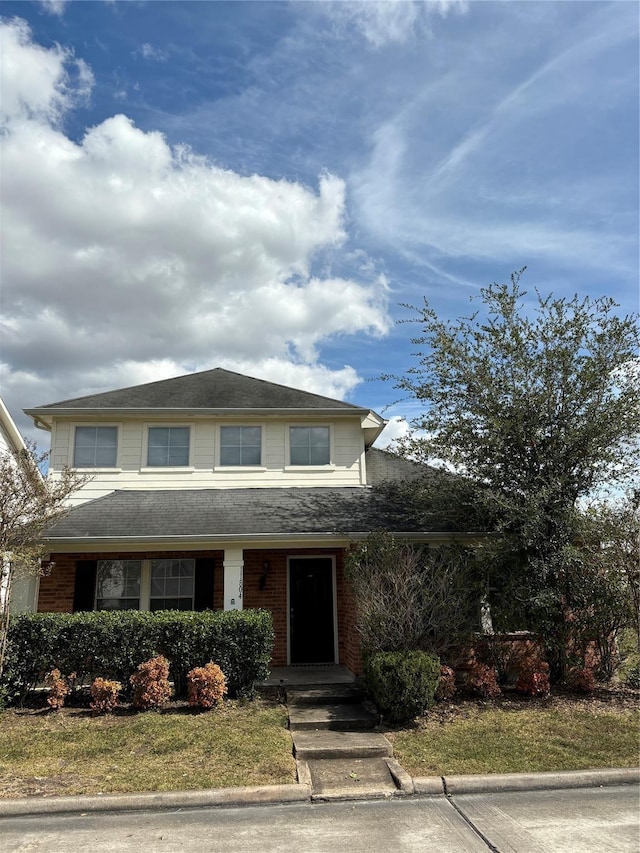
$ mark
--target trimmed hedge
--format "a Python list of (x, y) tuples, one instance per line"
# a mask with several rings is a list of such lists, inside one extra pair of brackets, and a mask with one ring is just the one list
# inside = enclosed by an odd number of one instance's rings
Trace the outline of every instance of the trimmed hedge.
[(381, 714), (393, 722), (404, 722), (412, 720), (433, 704), (435, 693), (440, 677), (440, 659), (423, 651), (393, 651), (376, 653), (367, 657), (364, 662), (364, 676), (368, 692)]
[(141, 663), (161, 653), (170, 660), (170, 677), (174, 682), (176, 696), (186, 696), (187, 672), (214, 660), (225, 674), (231, 695), (242, 696), (252, 695), (255, 683), (266, 679), (274, 640), (271, 613), (262, 610), (190, 612), (182, 611), (109, 611), (66, 614), (49, 613), (23, 614), (12, 618), (9, 630), (7, 657), (0, 692), (11, 703), (23, 701), (28, 691), (42, 681), (46, 673), (57, 667), (63, 674), (78, 673), (78, 683), (87, 683), (99, 677), (129, 685), (129, 677)]

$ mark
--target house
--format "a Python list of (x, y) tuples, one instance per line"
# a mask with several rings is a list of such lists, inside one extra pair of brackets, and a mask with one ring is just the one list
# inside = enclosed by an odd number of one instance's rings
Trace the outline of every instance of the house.
[(217, 609), (268, 608), (272, 613), (276, 633), (272, 666), (342, 663), (354, 671), (360, 670), (359, 643), (353, 620), (353, 603), (344, 574), (344, 555), (351, 541), (382, 527), (421, 541), (447, 538), (447, 534), (421, 532), (418, 522), (398, 508), (390, 509), (371, 486), (389, 478), (415, 476), (415, 466), (371, 446), (386, 426), (382, 417), (369, 409), (224, 370), (216, 369), (24, 410), (38, 426), (51, 432), (50, 470), (53, 476), (68, 464), (92, 475), (92, 479), (72, 499), (72, 510), (50, 530), (46, 543), (55, 568), (40, 580), (37, 610), (65, 612), (90, 609)]
[[(26, 450), (26, 443), (17, 428), (4, 402), (0, 396), (0, 455), (4, 457), (7, 453), (15, 460), (15, 464), (19, 464), (18, 460), (19, 454)], [(11, 583), (10, 607), (12, 613), (18, 613), (35, 609), (38, 591), (38, 579), (35, 575), (27, 577), (16, 574)], [(0, 580), (0, 612), (4, 611), (6, 591), (8, 583), (5, 570)], [(2, 568), (9, 564), (3, 563)], [(3, 559), (8, 559), (4, 554)]]

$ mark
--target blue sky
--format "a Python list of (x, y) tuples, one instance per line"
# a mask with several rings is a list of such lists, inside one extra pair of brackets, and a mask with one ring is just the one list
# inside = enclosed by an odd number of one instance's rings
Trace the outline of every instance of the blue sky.
[[(397, 395), (390, 385), (375, 380), (381, 372), (402, 372), (411, 362), (410, 329), (395, 322), (426, 297), (443, 318), (465, 314), (477, 289), (527, 264), (524, 286), (559, 295), (613, 295), (624, 313), (638, 310), (638, 59), (639, 5), (634, 2), (340, 2), (168, 2), (2, 2), (2, 344), (0, 371), (4, 399), (22, 430), (29, 429), (20, 409), (100, 390), (221, 366), (383, 410)], [(387, 418), (412, 414), (413, 404), (405, 401), (384, 412)], [(389, 437), (402, 428), (392, 422)]]

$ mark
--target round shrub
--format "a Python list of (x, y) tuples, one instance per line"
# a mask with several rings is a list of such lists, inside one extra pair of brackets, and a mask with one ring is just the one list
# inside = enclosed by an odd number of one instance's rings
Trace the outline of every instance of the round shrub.
[(133, 688), (133, 706), (139, 710), (146, 710), (159, 709), (168, 703), (171, 693), (169, 678), (169, 662), (164, 656), (159, 655), (154, 658), (140, 664), (135, 672), (130, 678), (130, 682)]
[(122, 690), (122, 685), (119, 681), (105, 679), (98, 676), (92, 683), (90, 690), (91, 700), (90, 707), (95, 715), (109, 713), (115, 709), (118, 703), (118, 693)]
[(422, 713), (433, 704), (435, 691), (440, 677), (440, 662), (438, 658), (421, 651), (378, 652), (366, 658), (364, 666), (365, 681), (370, 695), (381, 714), (393, 722), (405, 722)]
[(187, 675), (188, 695), (189, 706), (198, 707), (205, 709), (209, 709), (221, 703), (227, 691), (225, 676), (219, 666), (211, 661), (206, 666), (193, 668)]

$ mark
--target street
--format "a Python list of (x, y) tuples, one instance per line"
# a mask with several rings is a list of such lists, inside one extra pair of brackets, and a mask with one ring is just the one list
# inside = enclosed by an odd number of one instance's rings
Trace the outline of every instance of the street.
[(86, 815), (48, 815), (0, 819), (0, 849), (5, 853), (88, 851), (99, 853), (143, 849), (147, 853), (178, 853), (183, 850), (204, 853), (286, 853), (297, 850), (307, 853), (374, 853), (392, 851), (403, 853), (485, 853), (489, 850), (510, 853), (633, 853), (640, 848), (639, 791), (636, 785), (566, 790), (459, 795), (450, 800), (444, 797), (367, 801), (144, 812), (109, 813)]

